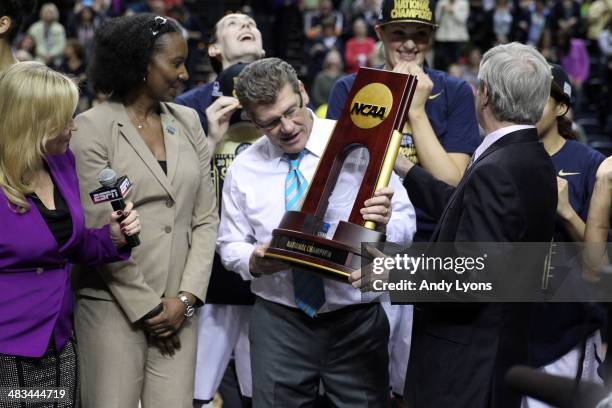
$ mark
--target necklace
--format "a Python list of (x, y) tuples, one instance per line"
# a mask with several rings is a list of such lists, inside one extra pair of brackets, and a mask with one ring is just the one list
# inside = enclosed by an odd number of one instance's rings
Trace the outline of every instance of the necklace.
[(128, 115), (132, 121), (136, 126), (138, 130), (145, 128), (146, 126), (146, 115), (144, 121), (139, 121), (134, 112), (129, 109), (126, 109), (128, 113)]

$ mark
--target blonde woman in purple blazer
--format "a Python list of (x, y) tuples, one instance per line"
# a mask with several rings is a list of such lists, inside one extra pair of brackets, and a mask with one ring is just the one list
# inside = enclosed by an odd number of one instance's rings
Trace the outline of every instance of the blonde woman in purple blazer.
[[(29, 62), (15, 64), (0, 75), (0, 121), (2, 128), (0, 135), (0, 389), (62, 387), (58, 407), (78, 407), (77, 358), (71, 320), (73, 300), (69, 280), (70, 263), (98, 264), (128, 259), (130, 255), (124, 234), (132, 235), (141, 231), (138, 215), (129, 202), (125, 210), (127, 218), (119, 224), (120, 213), (110, 213), (109, 224), (99, 229), (86, 229), (84, 221), (74, 157), (68, 148), (71, 134), (75, 127), (72, 117), (78, 98), (78, 89), (71, 80), (39, 63)], [(5, 395), (0, 395), (0, 403), (11, 400)]]

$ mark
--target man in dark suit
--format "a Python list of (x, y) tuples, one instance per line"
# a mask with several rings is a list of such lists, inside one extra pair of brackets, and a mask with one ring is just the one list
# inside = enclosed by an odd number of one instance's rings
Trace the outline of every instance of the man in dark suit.
[[(396, 167), (413, 202), (440, 220), (431, 240), (437, 242), (453, 242), (458, 254), (464, 242), (501, 242), (510, 243), (533, 242), (550, 242), (553, 234), (557, 196), (555, 172), (550, 159), (539, 140), (535, 124), (541, 116), (549, 94), (551, 75), (546, 61), (535, 49), (516, 43), (496, 46), (484, 55), (479, 72), (480, 85), (476, 100), (478, 121), (487, 134), (476, 151), (462, 179), (456, 188), (437, 180), (422, 168), (398, 156)], [(504, 387), (504, 376), (509, 366), (527, 362), (530, 305), (526, 303), (423, 303), (416, 306), (412, 345), (404, 395), (407, 402), (412, 408), (463, 407), (519, 407), (521, 398)], [(511, 276), (505, 281), (536, 280), (541, 276), (540, 264), (533, 257), (515, 253), (516, 245), (495, 245), (496, 266), (490, 272), (495, 278)], [(360, 276), (357, 272), (353, 278), (358, 286)]]

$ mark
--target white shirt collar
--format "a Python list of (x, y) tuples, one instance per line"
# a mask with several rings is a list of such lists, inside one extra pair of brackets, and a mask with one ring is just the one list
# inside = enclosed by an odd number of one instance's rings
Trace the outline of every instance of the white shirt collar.
[(485, 136), (485, 137), (474, 153), (472, 162), (476, 161), (488, 148), (504, 136), (510, 133), (525, 129), (536, 128), (532, 125), (512, 125), (505, 127), (501, 128)]

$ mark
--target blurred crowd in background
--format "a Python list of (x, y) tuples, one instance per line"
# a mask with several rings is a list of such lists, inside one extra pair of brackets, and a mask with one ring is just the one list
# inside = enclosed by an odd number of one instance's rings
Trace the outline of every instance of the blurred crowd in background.
[[(85, 110), (101, 98), (88, 87), (86, 69), (91, 52), (94, 32), (105, 19), (128, 13), (151, 12), (172, 17), (182, 24), (189, 48), (187, 67), (190, 77), (185, 86), (187, 90), (212, 80), (215, 74), (206, 55), (207, 40), (215, 22), (228, 11), (240, 11), (254, 17), (262, 34), (266, 55), (282, 58), (294, 66), (309, 91), (314, 107), (323, 115), (331, 87), (341, 75), (357, 71), (360, 66), (377, 67), (383, 64), (382, 49), (373, 30), (380, 7), (380, 0), (262, 0), (240, 1), (184, 0), (57, 0), (49, 3), (39, 2), (39, 9), (26, 24), (14, 44), (16, 57), (21, 61), (35, 59), (79, 78), (82, 95), (78, 111)], [(536, 46), (549, 61), (559, 63), (569, 75), (575, 88), (573, 119), (581, 139), (607, 155), (612, 154), (612, 58), (612, 0), (476, 0), (440, 0), (431, 2), (437, 24), (433, 51), (428, 58), (429, 65), (466, 80), (475, 90), (478, 85), (477, 73), (481, 55), (495, 44), (517, 41)]]

